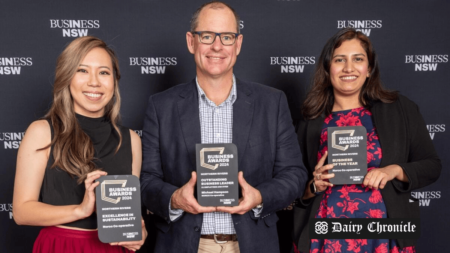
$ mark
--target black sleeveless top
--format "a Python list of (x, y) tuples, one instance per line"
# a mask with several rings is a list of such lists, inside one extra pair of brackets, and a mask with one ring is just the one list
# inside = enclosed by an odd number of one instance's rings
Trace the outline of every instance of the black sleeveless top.
[[(76, 114), (77, 120), (83, 130), (91, 139), (95, 148), (94, 162), (97, 166), (108, 173), (108, 175), (117, 175), (132, 174), (132, 160), (131, 139), (129, 129), (121, 126), (119, 126), (122, 136), (122, 143), (119, 151), (115, 153), (119, 140), (119, 136), (108, 119), (104, 117), (100, 118), (90, 118)], [(84, 183), (78, 185), (77, 181), (78, 177), (74, 177), (58, 168), (50, 168), (54, 161), (52, 154), (53, 150), (51, 150), (40, 193), (40, 201), (52, 205), (69, 205), (80, 204), (83, 199), (85, 191), (85, 187)], [(90, 217), (61, 225), (87, 229), (97, 229), (97, 221), (95, 210)], [(51, 122), (49, 121), (52, 139), (54, 135), (54, 131)]]

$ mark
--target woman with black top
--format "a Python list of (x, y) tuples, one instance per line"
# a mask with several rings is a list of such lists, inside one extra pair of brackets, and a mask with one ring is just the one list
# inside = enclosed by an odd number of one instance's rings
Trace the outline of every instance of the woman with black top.
[[(417, 105), (405, 97), (383, 88), (380, 81), (379, 70), (375, 52), (368, 37), (352, 28), (347, 28), (340, 31), (329, 40), (323, 49), (316, 68), (312, 87), (303, 105), (302, 112), (304, 118), (297, 131), (305, 166), (309, 169), (309, 181), (295, 213), (295, 229), (297, 252), (415, 252), (415, 239), (311, 239), (308, 234), (308, 222), (313, 218), (419, 218), (418, 200), (410, 202), (411, 191), (428, 185), (436, 181), (440, 175), (441, 165)], [(326, 164), (327, 154), (327, 127), (343, 127), (345, 126), (364, 126), (367, 131), (367, 173), (362, 184), (344, 185), (333, 185), (328, 181), (336, 175), (328, 171), (333, 168), (333, 164)]]
[(104, 244), (98, 240), (94, 189), (99, 183), (94, 181), (103, 175), (133, 174), (139, 177), (141, 168), (141, 142), (139, 136), (131, 130), (119, 125), (120, 97), (118, 82), (120, 75), (118, 61), (113, 51), (100, 39), (90, 36), (75, 39), (68, 45), (58, 58), (55, 75), (53, 94), (53, 104), (44, 119), (33, 122), (27, 130), (18, 153), (13, 202), (14, 208), (14, 218), (17, 224), (24, 225), (44, 226), (35, 242), (33, 252), (125, 252), (134, 251), (140, 248), (145, 240), (146, 232), (143, 223), (143, 237), (141, 241)]

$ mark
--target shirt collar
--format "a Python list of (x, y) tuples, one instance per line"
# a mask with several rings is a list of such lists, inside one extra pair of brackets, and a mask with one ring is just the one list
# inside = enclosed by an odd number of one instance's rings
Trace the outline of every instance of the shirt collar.
[[(237, 96), (236, 87), (236, 80), (234, 75), (233, 73), (232, 80), (232, 88), (230, 93), (228, 97), (221, 105), (225, 103), (228, 103), (233, 104), (236, 100)], [(209, 103), (215, 105), (206, 95), (202, 88), (201, 88), (199, 84), (196, 76), (196, 82), (199, 98), (200, 99), (206, 100)]]

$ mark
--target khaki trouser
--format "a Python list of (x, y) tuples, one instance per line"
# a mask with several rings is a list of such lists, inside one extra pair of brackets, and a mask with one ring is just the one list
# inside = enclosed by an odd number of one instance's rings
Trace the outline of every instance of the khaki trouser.
[(238, 241), (229, 241), (225, 243), (221, 244), (217, 243), (213, 240), (212, 239), (208, 239), (200, 238), (198, 253), (240, 253)]

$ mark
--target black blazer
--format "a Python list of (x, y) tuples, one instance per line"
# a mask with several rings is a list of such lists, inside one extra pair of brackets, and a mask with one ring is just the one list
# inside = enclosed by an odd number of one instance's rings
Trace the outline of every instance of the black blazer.
[[(374, 102), (371, 108), (373, 122), (378, 135), (383, 154), (380, 167), (396, 164), (402, 167), (409, 179), (409, 183), (405, 183), (395, 179), (387, 183), (381, 191), (386, 207), (388, 218), (419, 218), (419, 201), (411, 196), (411, 191), (424, 187), (436, 181), (440, 175), (441, 169), (440, 160), (435, 150), (424, 121), (416, 104), (403, 96), (399, 96), (398, 100), (392, 103)], [(303, 161), (309, 172), (309, 180), (312, 180), (312, 173), (317, 162), (320, 135), (325, 117), (323, 116), (312, 120), (301, 122), (297, 131), (298, 138), (303, 156)], [(308, 219), (314, 218), (320, 203), (321, 198), (315, 197), (307, 201), (299, 199), (300, 204), (295, 208), (294, 223), (294, 237), (301, 252), (309, 252), (310, 246), (310, 239), (308, 233)], [(402, 248), (415, 245), (417, 240), (405, 239), (397, 239), (398, 246)]]
[[(244, 172), (244, 177), (249, 184), (258, 189), (261, 193), (264, 205), (260, 218), (255, 218), (252, 210), (243, 215), (236, 214), (232, 216), (241, 252), (279, 252), (276, 223), (278, 218), (275, 212), (287, 206), (302, 193), (307, 177), (307, 172), (302, 163), (301, 155), (286, 98), (283, 92), (263, 85), (236, 80), (237, 98), (233, 105), (233, 143), (237, 145), (239, 170)], [(194, 215), (186, 212), (178, 220), (171, 222), (169, 216), (169, 201), (174, 191), (185, 184), (191, 178), (191, 172), (196, 170), (195, 144), (201, 142), (198, 93), (195, 80), (188, 83), (179, 85), (150, 97), (143, 128), (143, 166), (141, 176), (141, 189), (143, 202), (147, 208), (161, 218), (155, 224), (158, 230), (155, 252), (188, 252), (197, 253), (203, 218), (203, 214)]]

